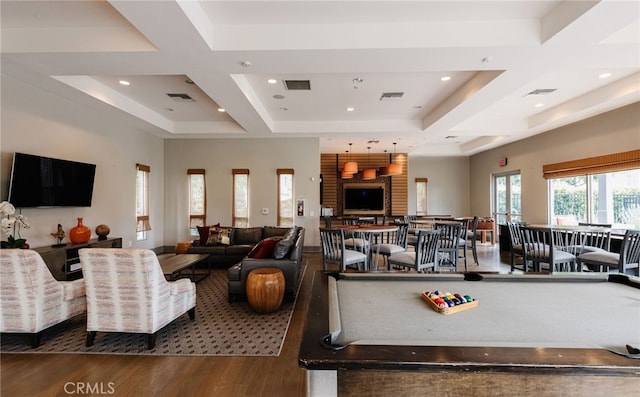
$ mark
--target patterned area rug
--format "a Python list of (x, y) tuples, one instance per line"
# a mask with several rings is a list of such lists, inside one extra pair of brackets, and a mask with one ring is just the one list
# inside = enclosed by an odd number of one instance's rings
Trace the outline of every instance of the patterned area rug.
[[(285, 302), (277, 312), (268, 314), (257, 314), (245, 302), (227, 303), (227, 269), (212, 269), (212, 274), (196, 285), (197, 296), (195, 321), (191, 321), (186, 313), (158, 332), (155, 349), (150, 350), (146, 349), (146, 336), (141, 334), (107, 333), (98, 332), (93, 346), (85, 347), (86, 331), (86, 315), (81, 315), (45, 330), (42, 337), (41, 345), (35, 349), (30, 348), (30, 340), (25, 335), (13, 334), (2, 334), (0, 353), (82, 353), (111, 354), (184, 355), (227, 356), (278, 356), (288, 329), (295, 302)], [(299, 280), (303, 279), (307, 260), (303, 260)]]

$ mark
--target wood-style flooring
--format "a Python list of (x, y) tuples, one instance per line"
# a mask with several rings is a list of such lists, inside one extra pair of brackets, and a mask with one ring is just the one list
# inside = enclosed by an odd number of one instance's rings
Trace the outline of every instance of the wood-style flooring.
[[(77, 395), (95, 395), (153, 397), (172, 396), (305, 396), (305, 371), (298, 367), (297, 358), (314, 272), (322, 268), (320, 253), (304, 253), (309, 262), (287, 335), (280, 356), (276, 357), (202, 357), (54, 354), (3, 354), (0, 358), (0, 395), (8, 397), (39, 397)], [(498, 245), (479, 245), (478, 250), (480, 266), (475, 265), (469, 251), (469, 270), (505, 272), (509, 270), (507, 257), (500, 258)]]

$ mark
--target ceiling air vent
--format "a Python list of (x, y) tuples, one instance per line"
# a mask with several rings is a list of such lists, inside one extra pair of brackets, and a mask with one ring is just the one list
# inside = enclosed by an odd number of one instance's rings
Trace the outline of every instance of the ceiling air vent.
[(404, 92), (383, 92), (379, 100), (381, 101), (390, 100), (397, 100), (402, 98), (404, 94)]
[(173, 101), (178, 102), (194, 102), (196, 101), (187, 94), (181, 93), (168, 93), (167, 96), (169, 96)]
[(525, 95), (525, 96), (532, 95), (546, 95), (551, 93), (557, 90), (558, 89), (537, 89), (535, 90), (530, 92)]
[(285, 86), (287, 90), (310, 90), (310, 80), (284, 80)]

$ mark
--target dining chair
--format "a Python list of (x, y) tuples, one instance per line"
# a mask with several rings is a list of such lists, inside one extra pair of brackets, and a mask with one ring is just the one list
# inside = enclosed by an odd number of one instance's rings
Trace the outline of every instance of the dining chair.
[[(522, 229), (523, 226), (526, 226), (526, 223), (522, 222), (507, 222), (508, 232), (509, 232), (510, 250), (510, 264), (512, 272), (517, 269), (516, 262), (517, 259), (522, 259), (524, 254), (523, 248)], [(527, 271), (525, 270), (526, 264), (523, 264), (523, 270)]]
[[(348, 265), (358, 264), (358, 270), (362, 270), (367, 268), (367, 262), (368, 258), (365, 253), (355, 250), (347, 249), (344, 243), (344, 230), (340, 229), (328, 229), (320, 228), (320, 233), (322, 248), (323, 266), (323, 270), (327, 271), (329, 265), (337, 265), (340, 271), (345, 271)], [(359, 267), (362, 262), (363, 268)]]
[(405, 251), (392, 254), (388, 257), (389, 271), (392, 266), (396, 266), (413, 269), (420, 272), (430, 268), (437, 272), (438, 268), (438, 247), (440, 240), (440, 232), (437, 230), (419, 230), (417, 238), (416, 251)]
[(388, 262), (388, 257), (394, 254), (406, 251), (408, 247), (408, 233), (409, 225), (405, 223), (394, 225), (397, 226), (397, 230), (383, 233), (381, 237), (380, 243), (375, 244), (371, 247), (371, 251), (383, 256), (384, 261), (387, 265), (387, 269), (391, 271), (391, 266)]
[(556, 238), (557, 234), (551, 228), (545, 227), (534, 227), (522, 226), (523, 260), (523, 267), (525, 272), (528, 272), (529, 261), (533, 267), (533, 271), (538, 272), (542, 272), (542, 263), (547, 263), (549, 266), (549, 272), (554, 273), (557, 268), (560, 272), (566, 270), (573, 271), (577, 271), (576, 256), (566, 251), (561, 250), (556, 244)]
[(466, 273), (467, 269), (467, 249), (468, 241), (467, 243), (468, 235), (468, 225), (470, 219), (466, 218), (454, 218), (454, 221), (459, 221), (461, 225), (459, 238), (458, 239), (458, 246), (459, 248), (458, 253), (459, 259), (463, 261)]
[(326, 229), (331, 229), (332, 227), (332, 221), (330, 216), (324, 216), (324, 225)]
[(616, 253), (605, 251), (601, 251), (587, 252), (578, 256), (577, 260), (582, 264), (587, 266), (591, 269), (598, 271), (608, 271), (615, 268), (621, 273), (626, 273), (630, 270), (636, 269), (633, 274), (640, 277), (639, 261), (640, 263), (640, 230), (627, 230), (623, 238), (621, 245), (620, 253)]
[(439, 254), (439, 263), (438, 268), (447, 268), (454, 271), (457, 271), (458, 261), (460, 258), (459, 254), (460, 246), (460, 239), (462, 227), (462, 223), (452, 222), (448, 222), (444, 223), (435, 223), (435, 230), (439, 231), (440, 238), (438, 250)]
[(477, 229), (479, 221), (479, 216), (474, 216), (471, 223), (471, 226), (467, 232), (467, 248), (471, 250), (474, 261), (478, 267), (479, 265), (476, 246), (477, 242)]
[(574, 236), (573, 241), (569, 245), (567, 251), (572, 253), (577, 256), (590, 252), (608, 252), (610, 249), (611, 231), (607, 230), (602, 230), (588, 229), (580, 230), (571, 231)]

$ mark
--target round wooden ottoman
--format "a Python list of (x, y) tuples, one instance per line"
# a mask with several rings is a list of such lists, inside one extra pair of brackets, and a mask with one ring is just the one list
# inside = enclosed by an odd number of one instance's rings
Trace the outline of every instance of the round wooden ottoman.
[(285, 289), (285, 279), (281, 269), (268, 267), (266, 268), (260, 268), (252, 270), (249, 274), (246, 281), (246, 293), (248, 302), (251, 308), (258, 313), (270, 313), (278, 310), (283, 300)]
[(183, 254), (187, 253), (188, 249), (191, 247), (192, 243), (193, 242), (180, 242), (176, 244), (175, 251), (176, 254)]

